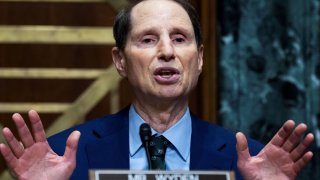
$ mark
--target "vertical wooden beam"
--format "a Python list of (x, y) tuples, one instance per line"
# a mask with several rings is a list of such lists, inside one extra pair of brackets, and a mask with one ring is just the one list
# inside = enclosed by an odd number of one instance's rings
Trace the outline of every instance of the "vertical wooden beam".
[(217, 1), (215, 0), (201, 0), (201, 12), (200, 16), (201, 20), (203, 36), (204, 40), (204, 63), (201, 81), (201, 89), (203, 95), (202, 97), (203, 101), (202, 105), (203, 111), (202, 117), (207, 120), (216, 124), (218, 115), (218, 93), (217, 88), (218, 84), (217, 77), (218, 72), (217, 71), (217, 11), (216, 7)]

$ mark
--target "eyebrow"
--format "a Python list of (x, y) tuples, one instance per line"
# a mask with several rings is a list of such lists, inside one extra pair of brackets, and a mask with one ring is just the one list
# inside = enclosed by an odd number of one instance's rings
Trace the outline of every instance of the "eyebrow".
[[(184, 34), (189, 37), (190, 37), (194, 36), (194, 32), (193, 29), (191, 30), (187, 28), (181, 27), (174, 27), (170, 29), (169, 30), (170, 34), (179, 33)], [(136, 34), (138, 38), (146, 34), (153, 34), (158, 32), (159, 31), (157, 27), (152, 27), (152, 26), (150, 27), (144, 28), (140, 31), (138, 28), (138, 33)]]
[(175, 27), (173, 28), (169, 31), (176, 33), (176, 32), (180, 32), (189, 36), (193, 36), (192, 35), (194, 36), (194, 30), (193, 29), (191, 30), (187, 28), (180, 27), (178, 28)]
[(132, 33), (133, 32), (135, 31), (131, 31), (131, 33), (130, 37), (131, 37), (132, 40), (136, 40), (141, 38), (142, 37), (147, 34), (152, 34), (156, 33), (156, 28), (147, 28), (149, 29), (144, 29), (140, 31), (140, 30), (136, 32), (138, 33)]

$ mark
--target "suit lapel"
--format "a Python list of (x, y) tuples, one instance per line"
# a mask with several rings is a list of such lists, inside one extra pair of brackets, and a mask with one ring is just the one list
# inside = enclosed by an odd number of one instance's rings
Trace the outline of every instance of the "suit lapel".
[(215, 131), (216, 126), (209, 125), (208, 123), (204, 122), (196, 117), (192, 115), (192, 126), (191, 147), (190, 170), (228, 170), (232, 169), (232, 165), (234, 157), (229, 153), (223, 152), (227, 145), (228, 147), (227, 141), (227, 137), (226, 140), (223, 133), (222, 135), (219, 131)]
[[(111, 118), (112, 119), (105, 120), (95, 128), (93, 133), (98, 137), (97, 140), (89, 142), (86, 146), (86, 150), (89, 167), (91, 169), (129, 169), (129, 129), (128, 116), (129, 108), (126, 108)], [(210, 129), (208, 123), (204, 122), (191, 114), (192, 122), (191, 149), (190, 166), (190, 170), (228, 170), (232, 169), (232, 165), (235, 157), (229, 150), (225, 151), (225, 149), (230, 149), (228, 141), (232, 141), (229, 139), (224, 137), (224, 134), (215, 126), (210, 125)]]
[(98, 127), (94, 127), (94, 133), (100, 138), (87, 144), (86, 149), (89, 166), (89, 168), (94, 169), (129, 169), (129, 137), (128, 113), (129, 107), (120, 112), (110, 119), (106, 120)]

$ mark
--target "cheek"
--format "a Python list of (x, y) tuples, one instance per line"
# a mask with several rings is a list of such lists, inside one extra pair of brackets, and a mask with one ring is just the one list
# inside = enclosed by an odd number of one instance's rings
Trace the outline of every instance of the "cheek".
[(189, 69), (190, 73), (192, 73), (194, 75), (199, 74), (200, 70), (199, 61), (195, 55), (194, 58), (190, 59), (189, 62)]
[(128, 79), (133, 82), (131, 83), (140, 82), (145, 82), (145, 81), (148, 76), (148, 64), (140, 60), (136, 59), (131, 59), (130, 62), (127, 67), (128, 67), (127, 71)]
[(127, 63), (129, 68), (130, 68), (132, 72), (140, 72), (140, 73), (147, 70), (150, 65), (152, 57), (146, 52), (146, 50), (143, 51), (132, 48), (130, 52), (127, 53), (127, 57), (128, 61)]
[(201, 70), (199, 70), (199, 63), (198, 59), (194, 58), (192, 59), (190, 59), (187, 65), (187, 67), (188, 69), (184, 72), (188, 73), (186, 75), (191, 86), (192, 83), (192, 85), (197, 84), (198, 78), (201, 72)]

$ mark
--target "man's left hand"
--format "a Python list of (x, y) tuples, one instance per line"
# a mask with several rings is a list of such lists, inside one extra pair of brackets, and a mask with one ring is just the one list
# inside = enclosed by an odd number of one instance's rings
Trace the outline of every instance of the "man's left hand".
[(309, 133), (303, 138), (304, 134), (308, 127), (304, 124), (299, 124), (296, 128), (294, 121), (288, 120), (275, 135), (269, 143), (260, 151), (258, 155), (254, 156), (250, 156), (246, 137), (240, 132), (236, 134), (237, 143), (238, 163), (238, 168), (244, 179), (251, 180), (266, 180), (275, 179), (284, 180), (288, 179), (292, 180), (296, 178), (298, 174), (307, 164), (311, 159), (313, 155), (312, 151), (308, 151), (308, 148), (314, 139), (313, 134)]

